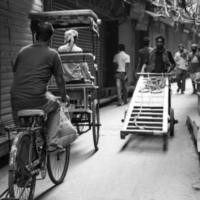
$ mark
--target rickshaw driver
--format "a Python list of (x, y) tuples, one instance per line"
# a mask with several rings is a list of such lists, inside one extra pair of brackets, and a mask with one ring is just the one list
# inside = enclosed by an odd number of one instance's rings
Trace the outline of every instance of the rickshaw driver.
[(63, 75), (62, 65), (60, 57), (56, 50), (49, 47), (49, 44), (54, 31), (52, 25), (47, 22), (42, 22), (34, 27), (34, 34), (36, 42), (27, 46), (23, 47), (19, 52), (13, 67), (14, 76), (14, 80), (12, 84), (11, 91), (11, 102), (14, 122), (18, 126), (19, 124), (17, 116), (17, 111), (25, 109), (40, 109), (44, 110), (47, 114), (55, 112), (59, 106), (56, 99), (50, 99), (50, 95), (47, 95), (47, 86), (50, 79), (53, 74), (55, 78), (57, 85), (60, 90), (61, 94), (61, 100), (66, 103), (66, 93)]
[[(75, 63), (63, 63), (64, 71), (64, 78), (67, 84), (68, 83), (82, 83), (94, 81), (94, 77), (91, 75), (87, 62), (81, 62), (77, 63), (73, 62)], [(58, 48), (58, 52), (61, 53), (65, 53), (72, 52), (79, 53), (83, 52), (82, 48), (78, 47), (76, 44), (77, 39), (78, 37), (78, 33), (76, 30), (72, 29), (71, 30), (65, 31), (64, 36), (64, 45), (63, 45)]]

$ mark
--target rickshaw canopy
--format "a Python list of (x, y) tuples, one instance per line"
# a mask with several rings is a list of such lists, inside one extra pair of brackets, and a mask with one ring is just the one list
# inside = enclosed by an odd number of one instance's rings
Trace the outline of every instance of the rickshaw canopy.
[(55, 29), (70, 28), (80, 28), (85, 27), (92, 28), (93, 31), (98, 35), (99, 35), (99, 26), (101, 22), (101, 21), (98, 17), (92, 10), (87, 9), (84, 9), (80, 10), (67, 10), (57, 11), (37, 12), (31, 12), (29, 15), (30, 20), (31, 18), (31, 23), (37, 23), (46, 21), (51, 23)]

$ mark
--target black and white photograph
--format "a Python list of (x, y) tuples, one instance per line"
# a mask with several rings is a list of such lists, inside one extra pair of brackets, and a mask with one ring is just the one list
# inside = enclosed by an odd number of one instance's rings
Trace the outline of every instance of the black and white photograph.
[(0, 0), (0, 200), (200, 200), (200, 0)]

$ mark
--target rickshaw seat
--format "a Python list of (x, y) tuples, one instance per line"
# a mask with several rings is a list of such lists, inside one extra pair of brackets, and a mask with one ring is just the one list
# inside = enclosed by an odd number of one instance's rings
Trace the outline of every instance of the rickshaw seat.
[(35, 116), (41, 116), (41, 117), (45, 115), (45, 112), (43, 110), (39, 109), (26, 109), (18, 111), (18, 114), (17, 112), (18, 117), (22, 117)]

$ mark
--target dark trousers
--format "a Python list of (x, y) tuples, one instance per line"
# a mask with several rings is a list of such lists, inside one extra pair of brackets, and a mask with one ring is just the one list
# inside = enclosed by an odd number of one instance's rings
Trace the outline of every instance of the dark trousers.
[(182, 69), (178, 69), (177, 75), (176, 78), (178, 89), (179, 91), (180, 89), (182, 93), (183, 92), (185, 91), (185, 83), (187, 72), (187, 71)]

